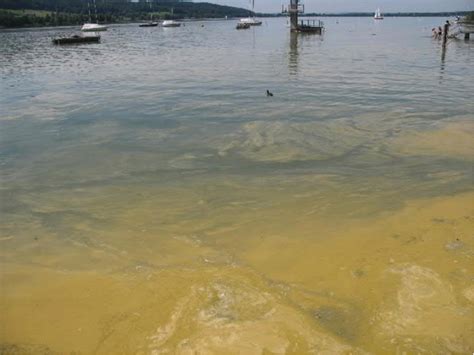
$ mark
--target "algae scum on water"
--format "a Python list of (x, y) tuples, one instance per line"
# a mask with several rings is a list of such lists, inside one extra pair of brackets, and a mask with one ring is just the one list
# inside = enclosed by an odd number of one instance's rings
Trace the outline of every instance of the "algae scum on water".
[[(473, 82), (461, 79), (472, 74), (472, 43), (451, 42), (444, 64), (440, 62), (439, 45), (428, 38), (435, 19), (422, 19), (395, 19), (376, 25), (366, 19), (340, 19), (322, 39), (304, 37), (290, 38), (281, 19), (268, 19), (268, 24), (247, 32), (236, 31), (230, 22), (190, 23), (178, 31), (140, 32), (132, 25), (111, 27), (99, 47), (51, 48), (45, 31), (32, 30), (0, 32), (0, 43), (31, 43), (4, 47), (0, 54), (10, 59), (0, 62), (2, 78), (0, 149), (1, 178), (0, 259), (0, 354), (362, 354), (473, 353), (474, 347), (474, 219), (473, 163), (474, 103), (462, 93), (474, 89)], [(432, 99), (440, 84), (446, 87), (447, 103)], [(49, 61), (52, 50), (57, 60)], [(270, 88), (274, 97), (264, 95)]]

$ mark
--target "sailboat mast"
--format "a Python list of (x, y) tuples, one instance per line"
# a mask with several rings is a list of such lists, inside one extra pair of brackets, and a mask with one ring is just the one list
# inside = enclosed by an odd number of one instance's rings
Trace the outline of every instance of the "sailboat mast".
[(95, 22), (98, 23), (98, 18), (97, 11), (96, 0), (93, 0), (94, 8), (95, 18)]
[(89, 23), (92, 23), (91, 10), (90, 1), (88, 1), (88, 9), (89, 19)]

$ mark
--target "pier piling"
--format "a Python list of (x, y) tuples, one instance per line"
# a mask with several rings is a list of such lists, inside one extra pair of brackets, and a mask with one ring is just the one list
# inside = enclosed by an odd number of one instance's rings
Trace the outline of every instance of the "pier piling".
[(446, 22), (445, 26), (444, 24), (443, 39), (443, 45), (446, 45), (448, 37), (449, 29), (450, 25), (449, 22)]

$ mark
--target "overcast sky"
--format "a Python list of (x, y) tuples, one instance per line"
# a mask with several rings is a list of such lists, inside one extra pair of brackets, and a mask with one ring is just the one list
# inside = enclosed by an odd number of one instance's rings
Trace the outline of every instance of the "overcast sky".
[[(328, 13), (349, 12), (371, 12), (380, 7), (383, 12), (426, 12), (453, 11), (474, 10), (474, 0), (303, 0), (306, 12), (324, 12)], [(255, 0), (255, 11), (262, 12), (276, 13), (281, 11), (281, 5), (289, 2), (289, 0)], [(204, 1), (218, 4), (249, 8), (249, 0), (206, 0)], [(193, 0), (196, 2), (204, 0)]]

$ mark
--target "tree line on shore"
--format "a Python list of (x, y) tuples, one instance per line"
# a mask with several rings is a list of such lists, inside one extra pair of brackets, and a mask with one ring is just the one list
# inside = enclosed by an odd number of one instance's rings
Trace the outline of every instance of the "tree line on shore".
[[(154, 13), (154, 18), (168, 19), (201, 18), (243, 17), (249, 14), (248, 10), (227, 6), (223, 6), (207, 3), (198, 3), (174, 1), (155, 1), (151, 4), (143, 2), (134, 3), (123, 0), (96, 0), (98, 21), (104, 23), (115, 23), (141, 21), (149, 19), (150, 13)], [(83, 23), (89, 19), (89, 6), (87, 0), (0, 0), (0, 27), (50, 26), (75, 25)]]
[[(217, 5), (209, 3), (200, 3), (184, 2), (176, 0), (152, 0), (151, 7), (149, 2), (130, 2), (126, 0), (96, 0), (97, 8), (97, 20), (102, 23), (117, 23), (143, 21), (150, 18), (150, 13), (154, 14), (155, 19), (211, 18), (238, 17), (245, 17), (251, 14), (248, 10), (234, 7)], [(0, 27), (54, 26), (77, 25), (89, 21), (89, 0), (0, 0)], [(444, 17), (465, 16), (474, 23), (474, 12), (459, 12), (417, 13), (386, 13), (385, 17), (398, 16), (411, 16), (415, 17), (428, 16), (440, 16)], [(302, 16), (326, 17), (330, 16), (345, 17), (364, 17), (373, 16), (373, 13), (351, 13), (337, 14), (309, 13)], [(262, 13), (256, 15), (264, 17), (278, 17), (287, 15)]]

